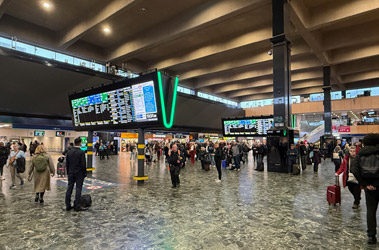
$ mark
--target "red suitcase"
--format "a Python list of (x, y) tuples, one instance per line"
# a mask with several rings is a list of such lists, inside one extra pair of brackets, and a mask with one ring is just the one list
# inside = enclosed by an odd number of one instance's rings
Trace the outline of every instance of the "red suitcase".
[(341, 204), (341, 192), (339, 184), (339, 177), (336, 177), (336, 185), (332, 185), (327, 187), (327, 200), (330, 206), (330, 204), (336, 205), (337, 203)]

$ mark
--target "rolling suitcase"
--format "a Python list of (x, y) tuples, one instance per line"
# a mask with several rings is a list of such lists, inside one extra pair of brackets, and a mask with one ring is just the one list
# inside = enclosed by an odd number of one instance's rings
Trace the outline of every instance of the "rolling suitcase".
[(209, 171), (210, 169), (210, 164), (204, 164), (204, 169), (205, 171)]
[(58, 160), (57, 166), (57, 170), (56, 172), (58, 177), (65, 177), (66, 175), (66, 167), (65, 158), (63, 157), (59, 157)]
[(339, 183), (339, 177), (336, 177), (336, 185), (332, 185), (327, 187), (327, 200), (329, 205), (331, 204), (336, 205), (337, 203), (341, 204), (341, 193)]
[(293, 175), (299, 175), (300, 173), (300, 166), (297, 162), (296, 164), (293, 164), (293, 172), (292, 170)]
[(227, 161), (226, 160), (222, 160), (222, 168), (226, 168), (227, 166)]

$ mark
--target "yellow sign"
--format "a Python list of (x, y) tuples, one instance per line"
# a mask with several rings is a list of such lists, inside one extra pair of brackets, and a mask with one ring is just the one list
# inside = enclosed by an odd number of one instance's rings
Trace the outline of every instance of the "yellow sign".
[(121, 138), (124, 139), (138, 139), (138, 134), (136, 133), (121, 133)]

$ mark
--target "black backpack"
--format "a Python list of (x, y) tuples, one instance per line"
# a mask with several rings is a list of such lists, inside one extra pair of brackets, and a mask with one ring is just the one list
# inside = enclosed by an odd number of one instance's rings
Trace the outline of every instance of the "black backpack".
[(24, 157), (19, 157), (21, 158), (17, 158), (16, 161), (17, 169), (18, 173), (24, 173), (25, 171), (25, 169), (26, 161)]
[(81, 200), (81, 207), (83, 208), (87, 208), (91, 206), (92, 204), (92, 200), (90, 195), (88, 194), (84, 194), (86, 195), (82, 195)]
[(362, 156), (360, 157), (361, 173), (362, 177), (370, 179), (371, 178), (378, 178), (379, 176), (379, 154), (373, 154), (371, 155), (366, 156)]
[(204, 158), (204, 163), (207, 164), (211, 164), (211, 160), (208, 154), (206, 154)]

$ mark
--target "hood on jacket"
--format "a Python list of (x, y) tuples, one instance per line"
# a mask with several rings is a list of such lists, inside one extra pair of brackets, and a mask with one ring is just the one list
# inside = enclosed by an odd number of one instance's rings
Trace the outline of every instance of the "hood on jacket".
[(379, 154), (379, 146), (366, 146), (362, 148), (360, 148), (359, 153), (360, 156), (366, 156), (374, 154)]

